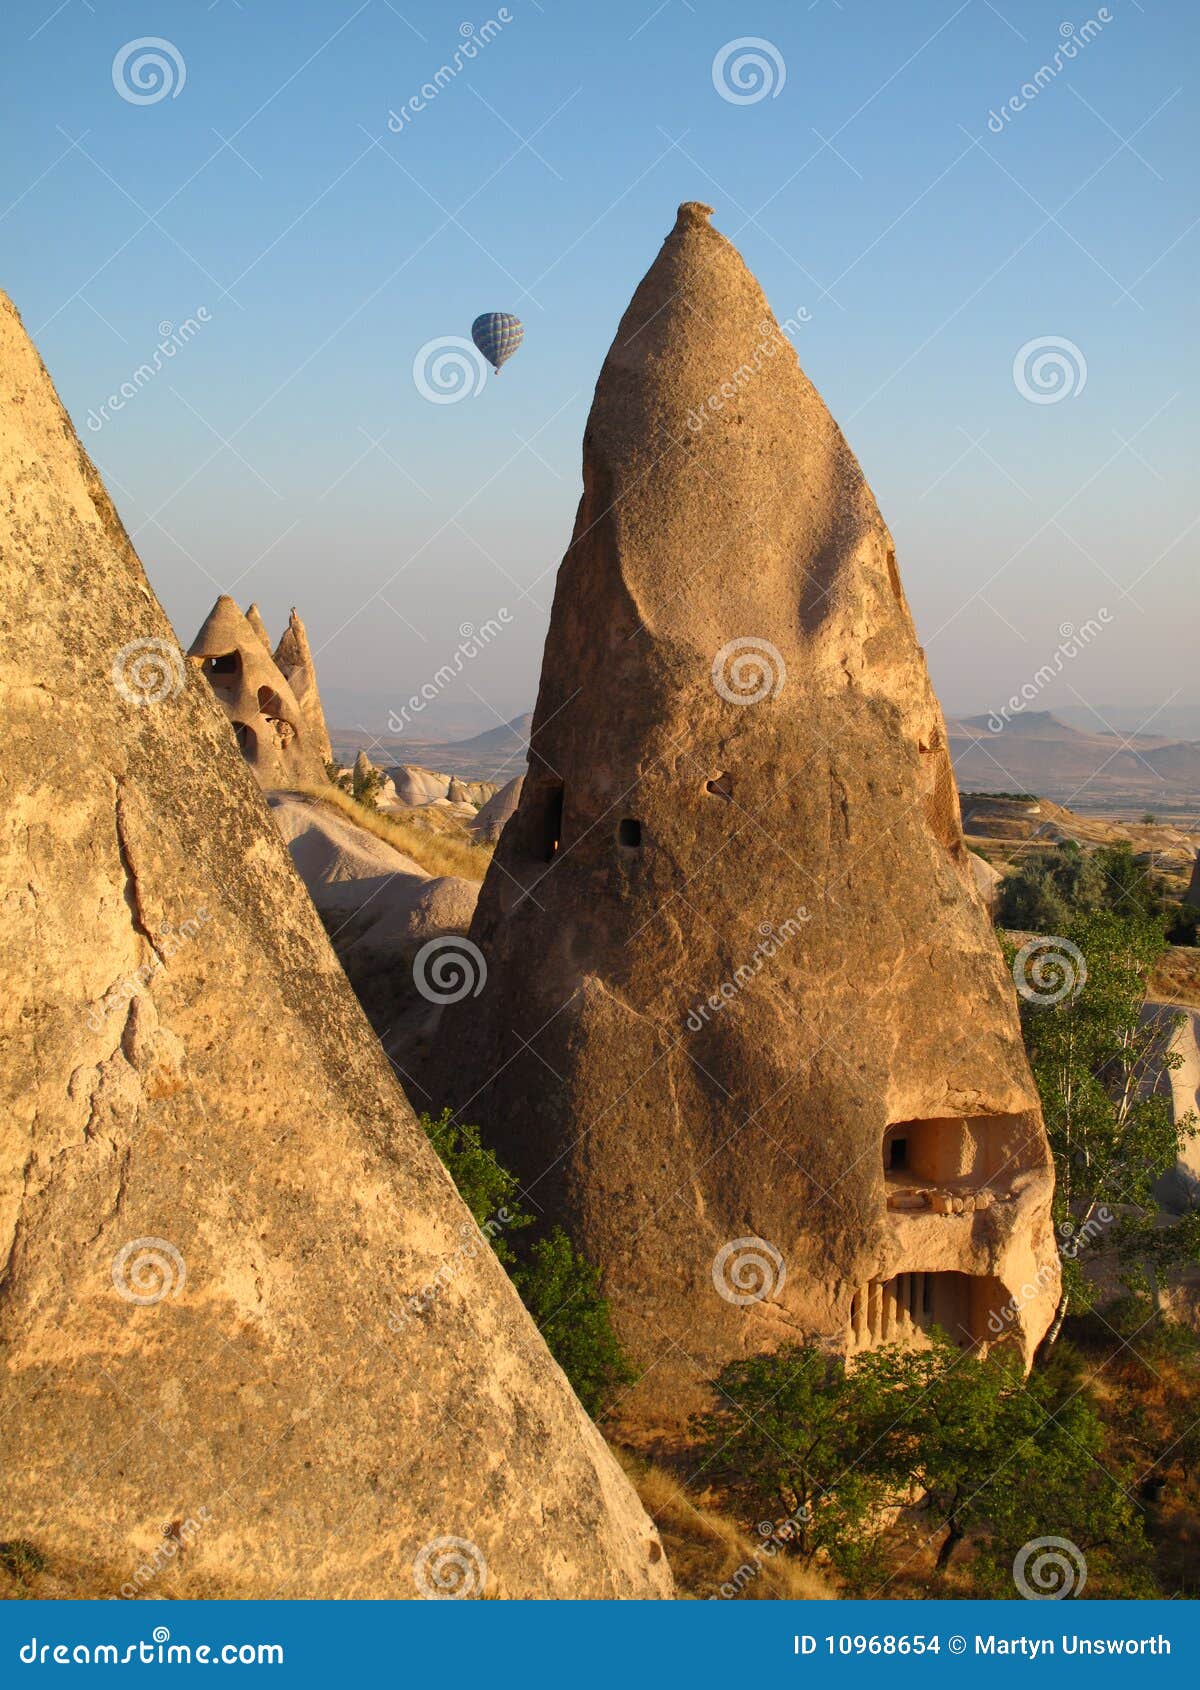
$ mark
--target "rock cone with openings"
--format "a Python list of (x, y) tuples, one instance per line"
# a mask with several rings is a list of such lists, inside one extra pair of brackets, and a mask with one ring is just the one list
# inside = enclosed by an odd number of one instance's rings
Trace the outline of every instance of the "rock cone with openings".
[(627, 310), (600, 375), (584, 441), (584, 486), (574, 536), (558, 575), (525, 783), (483, 888), (470, 936), (487, 958), (486, 990), (444, 1012), (435, 1061), (444, 1098), (482, 1125), (548, 1219), (560, 1219), (603, 1273), (621, 1333), (645, 1374), (625, 1408), (643, 1426), (675, 1426), (707, 1397), (703, 1384), (730, 1357), (806, 1339), (848, 1352), (895, 1338), (918, 1344), (935, 1321), (967, 1344), (1005, 1339), (1029, 1357), (1056, 1306), (1058, 1265), (1049, 1223), (1052, 1163), (1020, 1035), (1014, 989), (970, 871), (943, 725), (897, 572), (892, 541), (855, 459), (734, 247), (708, 225), (709, 208), (688, 203)]
[(268, 790), (324, 782), (326, 769), (313, 740), (301, 704), (249, 621), (227, 594), (220, 596), (186, 654), (201, 669), (232, 726), (236, 742), (261, 785)]
[(138, 1569), (162, 1564), (164, 1522), (193, 1524), (172, 1563), (173, 1594), (240, 1597), (651, 1596), (670, 1594), (670, 1577), (648, 1518), (568, 1386), (401, 1097), (208, 686), (184, 660), (114, 510), (9, 302), (0, 295), (0, 649), (5, 699), (1, 971), (5, 1093), (0, 1119), (1, 1540), (23, 1540), (85, 1595), (147, 1594)]

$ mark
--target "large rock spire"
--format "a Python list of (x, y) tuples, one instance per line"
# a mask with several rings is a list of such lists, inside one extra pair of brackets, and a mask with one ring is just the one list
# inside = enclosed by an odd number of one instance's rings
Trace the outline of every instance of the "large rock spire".
[(943, 724), (897, 573), (893, 543), (856, 460), (735, 248), (708, 224), (709, 207), (687, 204), (624, 315), (599, 379), (584, 441), (584, 486), (573, 538), (559, 573), (534, 722), (529, 774), (484, 886), (471, 936), (486, 958), (486, 988), (444, 1013), (438, 1065), (449, 1101), (483, 1124), (530, 1194), (602, 1268), (621, 1331), (646, 1374), (626, 1410), (644, 1423), (679, 1423), (725, 1358), (805, 1337), (848, 1351), (896, 1336), (916, 1343), (934, 1320), (968, 1343), (1006, 1337), (1031, 1354), (1057, 1298), (1049, 1151), (1020, 1036), (1014, 989), (970, 873)]
[(158, 1567), (171, 1568), (146, 1593), (240, 1597), (645, 1596), (670, 1594), (670, 1576), (649, 1520), (546, 1349), (399, 1093), (208, 686), (184, 660), (115, 512), (10, 304), (0, 294), (0, 660), (5, 728), (0, 744), (4, 823), (0, 867), (0, 1344), (3, 1348), (0, 1539), (30, 1541), (66, 1594), (141, 1594)]

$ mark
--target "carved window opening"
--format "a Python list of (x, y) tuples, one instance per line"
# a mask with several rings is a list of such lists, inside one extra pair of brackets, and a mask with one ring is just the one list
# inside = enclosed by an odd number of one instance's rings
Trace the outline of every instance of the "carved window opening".
[(623, 847), (633, 849), (640, 848), (642, 841), (642, 833), (640, 820), (633, 818), (625, 818), (620, 821), (618, 829), (618, 842)]
[(232, 692), (241, 671), (241, 658), (238, 652), (234, 651), (229, 653), (217, 655), (206, 660), (204, 667), (207, 678), (217, 692)]
[(545, 789), (543, 796), (540, 837), (536, 842), (536, 853), (540, 860), (550, 863), (561, 847), (564, 804), (564, 790), (561, 783)]
[(1043, 1153), (1038, 1134), (1029, 1116), (1017, 1113), (963, 1117), (935, 1117), (890, 1123), (883, 1132), (881, 1160), (886, 1208), (894, 1214), (923, 1211), (949, 1216), (975, 1213), (1012, 1201), (1016, 1182), (1023, 1173), (1042, 1166)]

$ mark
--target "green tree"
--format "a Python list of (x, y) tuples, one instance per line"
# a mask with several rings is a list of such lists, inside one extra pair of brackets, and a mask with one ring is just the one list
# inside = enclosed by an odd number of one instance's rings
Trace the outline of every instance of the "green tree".
[(792, 1550), (807, 1559), (823, 1553), (855, 1587), (882, 1571), (881, 1543), (885, 1506), (916, 1494), (938, 1542), (937, 1567), (946, 1570), (959, 1544), (969, 1537), (973, 1551), (966, 1574), (979, 1594), (1014, 1595), (1013, 1562), (1022, 1547), (1040, 1536), (1066, 1537), (1086, 1558), (1093, 1587), (1107, 1594), (1154, 1594), (1132, 1472), (1106, 1446), (1105, 1431), (1080, 1370), (1060, 1362), (1025, 1381), (1019, 1358), (1000, 1347), (983, 1360), (935, 1331), (927, 1349), (885, 1346), (846, 1363), (813, 1347), (795, 1347), (730, 1363), (713, 1383), (718, 1405), (695, 1423), (704, 1441), (705, 1472), (724, 1476), (748, 1513), (784, 1510), (797, 1529), (788, 1533)]
[(1153, 1186), (1176, 1162), (1181, 1146), (1195, 1131), (1194, 1119), (1176, 1127), (1170, 1095), (1152, 1089), (1157, 1075), (1178, 1065), (1181, 1059), (1166, 1048), (1182, 1017), (1142, 1020), (1147, 978), (1164, 944), (1160, 927), (1145, 913), (1122, 915), (1102, 910), (1066, 924), (1062, 937), (1079, 951), (1086, 965), (1086, 983), (1053, 1005), (1040, 1005), (1022, 992), (1021, 1013), (1026, 1045), (1041, 1098), (1056, 1171), (1054, 1215), (1064, 1247), (1062, 1300), (1046, 1341), (1054, 1344), (1067, 1311), (1091, 1308), (1097, 1294), (1081, 1263), (1097, 1237), (1120, 1250), (1127, 1284), (1134, 1286), (1161, 1279), (1171, 1264), (1196, 1259), (1197, 1223), (1160, 1228)]
[(489, 1238), (500, 1261), (510, 1269), (517, 1259), (508, 1241), (509, 1235), (532, 1224), (533, 1217), (519, 1201), (519, 1181), (501, 1165), (493, 1152), (482, 1144), (480, 1129), (475, 1125), (456, 1122), (448, 1108), (436, 1119), (422, 1113), (420, 1122), (474, 1219)]
[(1104, 1462), (1105, 1433), (1094, 1404), (1075, 1373), (1061, 1367), (1025, 1378), (1019, 1356), (1001, 1344), (983, 1361), (936, 1332), (930, 1348), (916, 1353), (887, 1348), (866, 1359), (878, 1372), (872, 1390), (888, 1399), (888, 1425), (878, 1434), (871, 1460), (880, 1472), (923, 1491), (922, 1507), (942, 1536), (936, 1559), (937, 1570), (945, 1571), (963, 1539), (972, 1538), (971, 1579), (981, 1593), (1012, 1594), (1012, 1562), (1023, 1545), (1040, 1536), (1063, 1536), (1096, 1561), (1094, 1580), (1102, 1565), (1126, 1595), (1147, 1584), (1148, 1555), (1133, 1489), (1133, 1476), (1110, 1457)]
[(529, 1242), (513, 1236), (534, 1225), (534, 1216), (521, 1204), (519, 1183), (482, 1141), (479, 1126), (457, 1122), (447, 1108), (438, 1119), (422, 1113), (420, 1123), (475, 1220), (490, 1241), (547, 1344), (588, 1413), (598, 1418), (619, 1390), (636, 1377), (622, 1351), (612, 1325), (610, 1305), (602, 1294), (599, 1273), (574, 1247), (567, 1234), (559, 1227)]
[(601, 1293), (599, 1272), (576, 1251), (567, 1234), (557, 1226), (546, 1236), (534, 1241), (524, 1260), (513, 1270), (514, 1283), (553, 1355), (569, 1379), (584, 1408), (595, 1418), (601, 1415), (621, 1388), (637, 1377), (622, 1352), (612, 1326), (610, 1306)]
[(703, 1472), (724, 1477), (753, 1515), (786, 1516), (790, 1526), (788, 1542), (806, 1560), (823, 1551), (845, 1576), (861, 1582), (876, 1566), (879, 1534), (879, 1509), (887, 1494), (887, 1482), (867, 1460), (884, 1418), (877, 1391), (878, 1363), (870, 1356), (859, 1359), (850, 1374), (844, 1360), (812, 1347), (787, 1346), (774, 1353), (729, 1362), (712, 1384), (718, 1403), (693, 1423), (703, 1447)]

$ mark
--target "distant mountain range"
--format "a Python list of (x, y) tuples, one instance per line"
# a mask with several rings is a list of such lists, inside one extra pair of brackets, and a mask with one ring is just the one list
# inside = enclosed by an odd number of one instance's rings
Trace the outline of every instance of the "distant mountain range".
[[(995, 716), (947, 717), (947, 731), (958, 784), (962, 791), (1026, 791), (1082, 810), (1132, 806), (1157, 806), (1176, 810), (1200, 803), (1200, 742), (1158, 735), (1097, 732), (1071, 724), (1055, 713), (1028, 711), (1002, 722)], [(508, 722), (464, 738), (382, 734), (374, 740), (362, 730), (332, 730), (335, 753), (349, 761), (363, 745), (379, 765), (413, 764), (469, 779), (505, 782), (525, 770), (532, 715), (526, 711)]]
[(1110, 807), (1123, 803), (1182, 807), (1200, 801), (1200, 743), (1146, 734), (1115, 734), (1079, 729), (1050, 712), (1024, 712), (997, 726), (999, 718), (990, 715), (947, 719), (949, 745), (959, 787), (964, 791), (1026, 791), (1081, 809)]
[(506, 782), (525, 771), (532, 714), (526, 711), (504, 724), (459, 741), (382, 734), (376, 741), (356, 730), (333, 730), (331, 735), (336, 756), (349, 762), (360, 747), (365, 747), (372, 762), (380, 766), (415, 765), (459, 776), (463, 779)]

